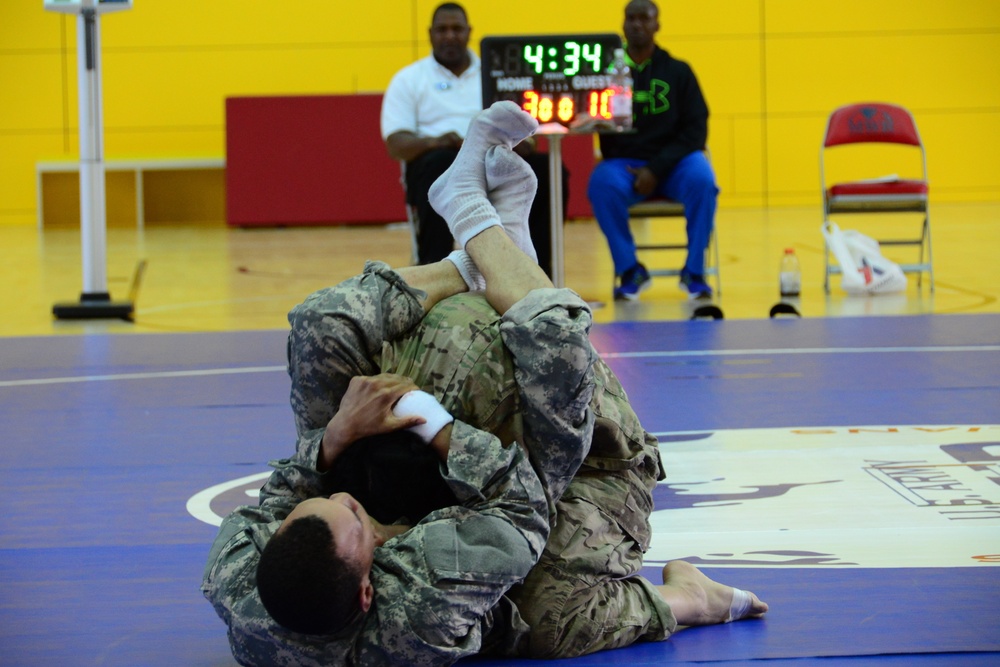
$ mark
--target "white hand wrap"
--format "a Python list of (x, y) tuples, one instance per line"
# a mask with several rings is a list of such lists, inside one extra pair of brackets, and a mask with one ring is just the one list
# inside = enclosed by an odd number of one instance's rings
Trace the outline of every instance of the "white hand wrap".
[(399, 417), (419, 416), (425, 418), (426, 422), (406, 429), (415, 433), (428, 443), (439, 433), (443, 427), (455, 420), (441, 405), (434, 396), (421, 390), (413, 390), (403, 395), (397, 402), (393, 408), (393, 414)]
[(740, 620), (748, 615), (751, 609), (752, 603), (752, 598), (748, 592), (734, 587), (733, 592), (733, 599), (731, 603), (730, 612), (728, 618), (724, 621), (727, 623)]

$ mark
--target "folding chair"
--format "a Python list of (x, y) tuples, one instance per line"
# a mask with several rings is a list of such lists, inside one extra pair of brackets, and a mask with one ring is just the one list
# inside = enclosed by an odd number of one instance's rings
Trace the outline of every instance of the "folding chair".
[[(913, 213), (922, 214), (923, 220), (919, 238), (876, 239), (882, 246), (919, 246), (918, 262), (900, 265), (905, 273), (918, 273), (918, 286), (925, 271), (929, 274), (931, 293), (934, 289), (928, 197), (926, 153), (912, 116), (904, 107), (886, 103), (859, 103), (840, 107), (830, 115), (820, 153), (820, 176), (823, 199), (824, 226), (834, 214), (852, 214)], [(902, 179), (895, 175), (827, 184), (827, 149), (853, 144), (896, 144), (919, 149), (920, 178)], [(825, 265), (824, 290), (830, 293), (830, 276), (841, 273), (841, 267), (831, 264), (829, 247), (824, 242), (824, 261)], [(912, 156), (900, 155), (909, 151), (895, 152), (894, 168), (909, 167), (908, 171), (916, 172), (916, 150)], [(847, 156), (838, 154), (838, 164)]]
[[(634, 219), (679, 218), (684, 219), (684, 206), (679, 202), (662, 197), (654, 197), (640, 202), (629, 208), (629, 218)], [(709, 243), (705, 253), (705, 277), (713, 276), (715, 280), (716, 295), (721, 295), (721, 277), (719, 271), (719, 255), (714, 228), (710, 236)], [(661, 251), (687, 251), (688, 247), (687, 241), (675, 243), (636, 242), (638, 252)], [(681, 268), (651, 268), (647, 267), (651, 276), (670, 277), (679, 277), (681, 273)]]

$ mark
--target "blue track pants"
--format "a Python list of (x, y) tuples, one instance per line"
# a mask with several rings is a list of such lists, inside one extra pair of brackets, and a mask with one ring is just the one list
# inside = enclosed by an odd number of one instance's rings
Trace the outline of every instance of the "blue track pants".
[[(616, 276), (637, 264), (636, 244), (629, 226), (628, 207), (646, 198), (633, 189), (634, 175), (627, 170), (647, 165), (645, 160), (623, 158), (605, 159), (596, 165), (589, 180), (588, 195), (595, 217), (608, 242)], [(703, 151), (696, 151), (683, 158), (664, 181), (659, 183), (655, 194), (680, 202), (685, 206), (688, 253), (684, 268), (691, 274), (704, 275), (704, 255), (711, 236), (719, 191), (711, 165)]]

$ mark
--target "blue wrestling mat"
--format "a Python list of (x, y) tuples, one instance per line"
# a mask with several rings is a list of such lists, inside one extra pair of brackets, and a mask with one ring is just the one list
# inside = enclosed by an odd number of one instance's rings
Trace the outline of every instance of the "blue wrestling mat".
[[(714, 579), (754, 591), (772, 607), (765, 620), (682, 630), (668, 640), (562, 661), (519, 661), (524, 665), (744, 664), (767, 659), (769, 665), (1000, 665), (1000, 315), (934, 316), (794, 320), (621, 323), (594, 326), (594, 344), (621, 379), (646, 428), (660, 438), (669, 477), (656, 490), (655, 533), (644, 574), (659, 584), (662, 563), (681, 557), (700, 566)], [(232, 666), (224, 626), (198, 591), (202, 569), (220, 517), (257, 494), (270, 459), (290, 454), (294, 443), (282, 331), (197, 334), (117, 335), (0, 339), (0, 417), (5, 425), (0, 460), (8, 506), (0, 519), (0, 665)], [(467, 664), (496, 665), (511, 663), (471, 659)]]

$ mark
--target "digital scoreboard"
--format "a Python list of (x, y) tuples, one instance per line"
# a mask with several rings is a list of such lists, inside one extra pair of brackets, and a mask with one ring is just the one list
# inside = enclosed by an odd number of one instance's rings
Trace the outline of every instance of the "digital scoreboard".
[(554, 123), (570, 128), (589, 122), (612, 121), (613, 76), (608, 72), (613, 63), (615, 50), (622, 47), (621, 37), (612, 33), (584, 34), (502, 36), (485, 36), (480, 45), (484, 109), (497, 101), (513, 101), (543, 124)]

